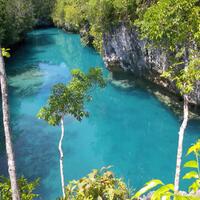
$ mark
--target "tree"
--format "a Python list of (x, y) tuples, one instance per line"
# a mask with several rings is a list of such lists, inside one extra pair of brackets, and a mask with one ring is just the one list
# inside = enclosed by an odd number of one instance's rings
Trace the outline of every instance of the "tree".
[[(0, 78), (1, 88), (2, 102), (3, 122), (5, 138), (6, 151), (7, 155), (8, 165), (8, 171), (11, 183), (12, 195), (12, 200), (20, 200), (20, 196), (17, 182), (16, 175), (16, 170), (14, 154), (13, 150), (13, 146), (12, 144), (10, 123), (9, 110), (8, 97), (7, 80), (6, 75), (4, 62), (2, 53), (1, 46), (0, 47)], [(8, 53), (7, 53), (4, 48), (4, 55), (8, 55)]]
[(179, 133), (178, 147), (177, 154), (176, 170), (175, 177), (174, 186), (175, 184), (175, 192), (177, 193), (179, 189), (180, 176), (181, 166), (182, 154), (182, 150), (184, 135), (185, 129), (186, 129), (189, 117), (189, 109), (188, 105), (189, 95), (193, 90), (197, 81), (200, 80), (200, 59), (198, 58), (193, 58), (186, 64), (184, 69), (180, 70), (181, 71), (177, 74), (172, 68), (163, 74), (163, 76), (169, 78), (174, 81), (175, 81), (178, 88), (183, 96), (184, 100), (183, 111), (184, 114), (183, 121), (180, 128)]
[(48, 105), (42, 108), (41, 109), (38, 114), (38, 118), (46, 120), (49, 124), (54, 126), (61, 124), (61, 135), (58, 147), (60, 154), (60, 171), (62, 190), (63, 198), (65, 198), (64, 178), (63, 165), (63, 160), (64, 156), (62, 148), (62, 143), (64, 136), (64, 118), (66, 115), (70, 115), (74, 117), (80, 122), (84, 117), (88, 117), (89, 113), (85, 109), (85, 101), (90, 101), (91, 97), (88, 92), (95, 84), (101, 87), (105, 87), (105, 82), (103, 78), (102, 72), (100, 68), (91, 68), (87, 74), (85, 74), (79, 70), (72, 70), (72, 79), (69, 84), (65, 85), (60, 83), (55, 85), (50, 96), (48, 100)]
[(200, 39), (200, 8), (198, 0), (161, 0), (148, 8), (143, 16), (141, 16), (139, 20), (136, 21), (136, 25), (140, 28), (142, 38), (145, 38), (152, 42), (155, 46), (160, 48), (164, 51), (171, 52), (171, 54), (175, 56), (170, 61), (172, 64), (168, 71), (163, 74), (164, 77), (169, 78), (176, 83), (178, 89), (179, 89), (184, 101), (183, 112), (183, 121), (180, 128), (179, 133), (176, 168), (175, 179), (174, 183), (175, 187), (175, 193), (179, 192), (180, 166), (181, 168), (182, 151), (183, 141), (185, 130), (187, 126), (188, 120), (188, 110), (189, 97), (190, 93), (195, 89), (196, 81), (200, 79), (200, 73), (199, 69), (200, 65), (200, 58), (198, 54), (198, 51)]

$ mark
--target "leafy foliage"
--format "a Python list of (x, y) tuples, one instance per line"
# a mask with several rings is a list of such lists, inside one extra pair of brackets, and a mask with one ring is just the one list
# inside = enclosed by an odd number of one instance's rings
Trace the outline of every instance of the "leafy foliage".
[[(66, 1), (62, 0), (57, 0), (56, 4), (55, 5), (54, 16), (55, 22), (60, 21), (58, 20), (63, 19), (62, 23), (68, 23), (76, 26), (80, 26), (84, 21), (89, 21), (91, 25), (95, 25), (100, 27), (105, 30), (109, 29), (112, 24), (116, 22), (118, 22), (123, 19), (127, 21), (134, 18), (136, 6), (137, 1), (133, 0), (113, 0), (115, 1), (107, 0), (100, 0), (102, 1), (95, 0), (70, 0)], [(59, 15), (59, 13), (63, 13), (63, 15)]]
[(20, 40), (22, 35), (32, 28), (32, 27), (34, 23), (34, 13), (32, 4), (31, 0), (14, 0), (16, 1), (10, 0), (0, 0), (0, 11), (1, 9), (0, 16), (0, 43), (2, 43), (8, 45), (12, 44)]
[(61, 0), (57, 0), (55, 6), (53, 14), (53, 20), (56, 25), (65, 27), (68, 29), (80, 30), (84, 25), (84, 24), (89, 22), (90, 26), (89, 33), (94, 39), (93, 45), (98, 51), (102, 52), (102, 43), (103, 33), (109, 31), (112, 27), (118, 25), (121, 21), (125, 22), (129, 24), (136, 18), (136, 13), (137, 5), (142, 1), (138, 0), (100, 0), (102, 1), (96, 0), (67, 0), (69, 1)]
[[(39, 195), (34, 193), (35, 188), (37, 187), (39, 183), (39, 179), (34, 180), (36, 181), (29, 182), (23, 177), (21, 177), (18, 181), (19, 188), (20, 190), (21, 200), (32, 200), (38, 197), (39, 197)], [(0, 177), (0, 199), (5, 200), (11, 200), (12, 198), (10, 182), (10, 180), (4, 177)]]
[(164, 72), (163, 76), (175, 82), (182, 95), (186, 94), (190, 94), (194, 88), (197, 80), (200, 80), (200, 74), (199, 70), (200, 62), (200, 57), (197, 51), (194, 50), (194, 46), (199, 47), (200, 21), (200, 8), (198, 0), (161, 0), (149, 7), (146, 11), (135, 23), (140, 29), (142, 38), (146, 38), (158, 47), (164, 50), (173, 52), (174, 57), (171, 61), (172, 64), (170, 68), (167, 72)]
[(55, 1), (53, 0), (1, 0), (0, 1), (0, 43), (6, 46), (12, 45), (22, 39), (27, 31), (31, 30), (34, 25), (38, 22), (43, 21), (51, 21), (51, 16), (52, 10), (54, 6)]
[(180, 91), (182, 95), (185, 94), (190, 94), (193, 90), (195, 86), (197, 81), (200, 80), (200, 59), (198, 58), (192, 58), (186, 67), (186, 69), (176, 70), (173, 69), (176, 68), (180, 68), (179, 65), (180, 65), (181, 67), (182, 63), (177, 63), (173, 65), (166, 71), (162, 74), (162, 76), (169, 79), (173, 81), (175, 81), (177, 87)]
[(183, 179), (192, 179), (193, 181), (193, 182), (189, 187), (189, 192), (191, 192), (196, 193), (200, 188), (200, 168), (199, 164), (200, 152), (200, 140), (198, 140), (195, 144), (190, 147), (187, 152), (187, 155), (193, 154), (195, 156), (195, 160), (191, 160), (185, 163), (184, 166), (185, 168), (192, 169), (192, 171), (190, 171), (184, 175)]
[(100, 170), (94, 170), (85, 177), (84, 177), (79, 180), (75, 181), (75, 180), (70, 182), (66, 187), (66, 200), (68, 199), (73, 200), (91, 200), (95, 199), (100, 200), (130, 200), (130, 192), (128, 188), (124, 182), (120, 179), (116, 178), (113, 173), (106, 168), (105, 167)]
[(50, 96), (48, 101), (48, 105), (44, 107), (40, 110), (37, 117), (46, 120), (50, 125), (54, 125), (54, 126), (59, 124), (62, 117), (63, 117), (67, 114), (71, 115), (80, 121), (84, 118), (82, 117), (88, 117), (89, 113), (86, 111), (84, 106), (85, 102), (85, 101), (89, 101), (91, 100), (91, 96), (89, 95), (89, 91), (93, 86), (97, 85), (101, 87), (105, 87), (105, 82), (103, 78), (102, 72), (100, 68), (91, 68), (88, 73), (89, 74), (85, 74), (78, 69), (72, 70), (72, 79), (69, 84), (65, 85), (66, 84), (56, 84), (53, 88), (51, 96)]
[(34, 12), (35, 17), (37, 21), (38, 26), (39, 25), (43, 23), (47, 23), (52, 21), (52, 17), (51, 17), (53, 10), (55, 2), (55, 0), (32, 0), (32, 1)]
[(74, 29), (77, 30), (82, 28), (85, 22), (89, 22), (90, 26), (89, 34), (94, 37), (94, 47), (101, 52), (102, 48), (102, 35), (109, 30), (122, 22), (131, 26), (136, 19), (136, 24), (140, 29), (142, 36), (154, 42), (154, 44), (165, 46), (169, 45), (172, 50), (177, 48), (176, 44), (180, 45), (184, 44), (187, 37), (187, 42), (193, 40), (197, 43), (199, 43), (200, 33), (199, 27), (200, 15), (200, 10), (198, 0), (174, 0), (163, 0), (159, 1), (155, 0), (149, 0), (147, 1), (139, 0), (71, 0), (67, 1), (63, 0), (57, 0), (55, 6), (53, 13), (53, 20), (56, 25)]
[(174, 186), (173, 184), (169, 184), (165, 185), (162, 181), (158, 180), (153, 180), (149, 182), (133, 196), (133, 199), (137, 198), (148, 192), (152, 190), (154, 190), (154, 191), (151, 197), (151, 200), (158, 200), (163, 198), (169, 200), (173, 198), (175, 200), (188, 200), (186, 199), (194, 200), (198, 200), (200, 197), (196, 193), (200, 188), (200, 169), (199, 165), (200, 151), (200, 140), (198, 140), (195, 144), (190, 147), (187, 152), (187, 156), (191, 154), (193, 154), (194, 158), (194, 160), (187, 161), (184, 165), (184, 167), (189, 169), (190, 171), (186, 173), (183, 177), (183, 180), (193, 180), (192, 184), (188, 187), (188, 195), (176, 194), (174, 194)]
[(158, 45), (167, 46), (171, 49), (176, 49), (176, 45), (183, 46), (190, 41), (194, 41), (199, 43), (199, 39), (198, 37), (200, 32), (199, 28), (200, 18), (200, 8), (198, 4), (199, 0), (161, 0), (154, 4), (147, 9), (145, 13), (140, 19), (136, 21), (136, 25), (140, 28), (141, 34), (143, 38), (147, 38), (152, 41)]
[(148, 191), (156, 188), (154, 187), (161, 186), (156, 190), (154, 191), (151, 197), (151, 200), (165, 199), (170, 199), (173, 195), (174, 190), (174, 186), (173, 184), (169, 184), (165, 185), (164, 184), (162, 181), (158, 180), (152, 180), (148, 182), (147, 182), (144, 187), (137, 192), (133, 197), (133, 199), (139, 198), (141, 196), (147, 192), (150, 192)]
[(10, 56), (10, 52), (9, 54), (10, 48), (2, 48), (1, 51), (2, 51), (2, 55), (7, 58), (11, 57)]

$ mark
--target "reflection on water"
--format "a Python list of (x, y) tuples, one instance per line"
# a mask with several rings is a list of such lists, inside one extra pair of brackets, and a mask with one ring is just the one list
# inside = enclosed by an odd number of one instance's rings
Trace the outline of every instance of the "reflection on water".
[[(79, 178), (87, 174), (91, 169), (109, 165), (114, 165), (113, 170), (120, 176), (124, 177), (131, 187), (136, 188), (140, 187), (147, 181), (153, 178), (159, 178), (167, 183), (173, 181), (174, 173), (176, 148), (177, 144), (177, 134), (180, 121), (165, 107), (147, 92), (139, 88), (135, 88), (132, 90), (124, 90), (109, 85), (103, 90), (98, 89), (93, 92), (94, 100), (87, 107), (91, 114), (90, 118), (83, 120), (81, 123), (68, 116), (65, 121), (66, 133), (63, 146), (65, 158), (64, 159), (64, 168), (66, 181)], [(9, 86), (12, 124), (14, 144), (16, 154), (18, 173), (32, 179), (41, 176), (41, 185), (39, 191), (43, 200), (52, 200), (61, 194), (59, 172), (59, 159), (57, 147), (59, 138), (60, 131), (60, 127), (50, 127), (43, 121), (37, 119), (36, 115), (41, 106), (45, 104), (51, 88), (55, 83), (62, 82), (67, 83), (70, 78), (70, 70), (78, 67), (86, 71), (92, 66), (98, 66), (103, 67), (103, 62), (101, 58), (93, 49), (81, 46), (79, 36), (74, 34), (67, 34), (60, 30), (56, 29), (46, 29), (31, 32), (27, 37), (26, 44), (15, 53), (6, 65), (9, 81)], [(200, 131), (199, 121), (191, 121), (189, 125), (184, 143), (185, 149), (198, 138), (198, 134)], [(0, 144), (0, 173), (6, 174), (6, 168), (5, 151)], [(1, 133), (1, 141), (4, 141)]]

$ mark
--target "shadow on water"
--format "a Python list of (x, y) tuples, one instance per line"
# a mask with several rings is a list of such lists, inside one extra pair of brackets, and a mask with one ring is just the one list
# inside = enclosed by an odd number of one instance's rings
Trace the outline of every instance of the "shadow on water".
[[(29, 44), (30, 45), (35, 45), (39, 44), (40, 47), (45, 48), (45, 46), (54, 45), (55, 43), (53, 35), (54, 36), (57, 34), (41, 34), (39, 35), (31, 35), (27, 41)], [(39, 53), (38, 51), (37, 53)]]
[(9, 77), (9, 79), (16, 76), (23, 74), (30, 71), (31, 70), (37, 70), (38, 66), (38, 63), (34, 63), (36, 64), (28, 65), (16, 66), (13, 68), (11, 69), (13, 70), (8, 70), (7, 74)]
[(8, 66), (10, 68), (6, 70), (11, 73), (17, 68), (26, 68), (23, 66), (28, 65), (30, 65), (30, 63), (38, 63), (39, 61), (37, 55), (40, 54), (45, 54), (48, 50), (49, 49), (44, 46), (50, 47), (48, 46), (53, 46), (55, 43), (55, 38), (56, 34), (47, 34), (47, 32), (42, 30), (39, 31), (45, 33), (37, 34), (36, 35), (37, 31), (34, 31), (27, 35), (27, 37), (25, 41), (25, 44), (21, 45), (15, 52), (10, 52), (12, 57), (11, 58), (6, 60), (6, 66)]

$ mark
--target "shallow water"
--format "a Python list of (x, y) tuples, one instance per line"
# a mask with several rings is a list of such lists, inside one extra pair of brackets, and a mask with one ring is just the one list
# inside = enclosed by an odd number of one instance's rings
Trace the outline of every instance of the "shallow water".
[[(140, 88), (136, 88), (129, 90), (118, 89), (109, 84), (106, 88), (102, 90), (98, 89), (93, 92), (93, 101), (87, 107), (91, 114), (89, 118), (84, 120), (80, 123), (69, 117), (65, 120), (66, 133), (63, 146), (65, 158), (64, 159), (64, 169), (66, 181), (79, 178), (85, 175), (94, 168), (100, 168), (104, 166), (112, 165), (114, 170), (117, 175), (123, 177), (130, 187), (135, 188), (141, 187), (144, 183), (153, 178), (158, 178), (162, 180), (166, 183), (172, 182), (174, 177), (174, 173), (178, 132), (180, 121), (168, 108), (163, 105), (154, 97), (146, 91)], [(45, 122), (37, 119), (36, 115), (41, 106), (45, 104), (51, 88), (56, 82), (67, 82), (70, 78), (70, 70), (78, 67), (86, 71), (92, 66), (99, 66), (104, 67), (101, 57), (92, 49), (81, 45), (79, 35), (73, 34), (67, 34), (56, 28), (40, 30), (31, 32), (28, 36), (26, 42), (12, 57), (8, 62), (6, 66), (9, 79), (10, 102), (11, 108), (11, 115), (18, 172), (28, 178), (32, 179), (36, 177), (41, 177), (41, 183), (39, 191), (43, 200), (53, 200), (61, 194), (61, 190), (59, 172), (59, 157), (57, 147), (60, 134), (60, 127), (49, 127)], [(199, 121), (190, 121), (184, 142), (184, 150), (199, 137), (200, 127)], [(6, 174), (5, 150), (1, 148), (0, 160), (1, 158), (0, 173)]]

